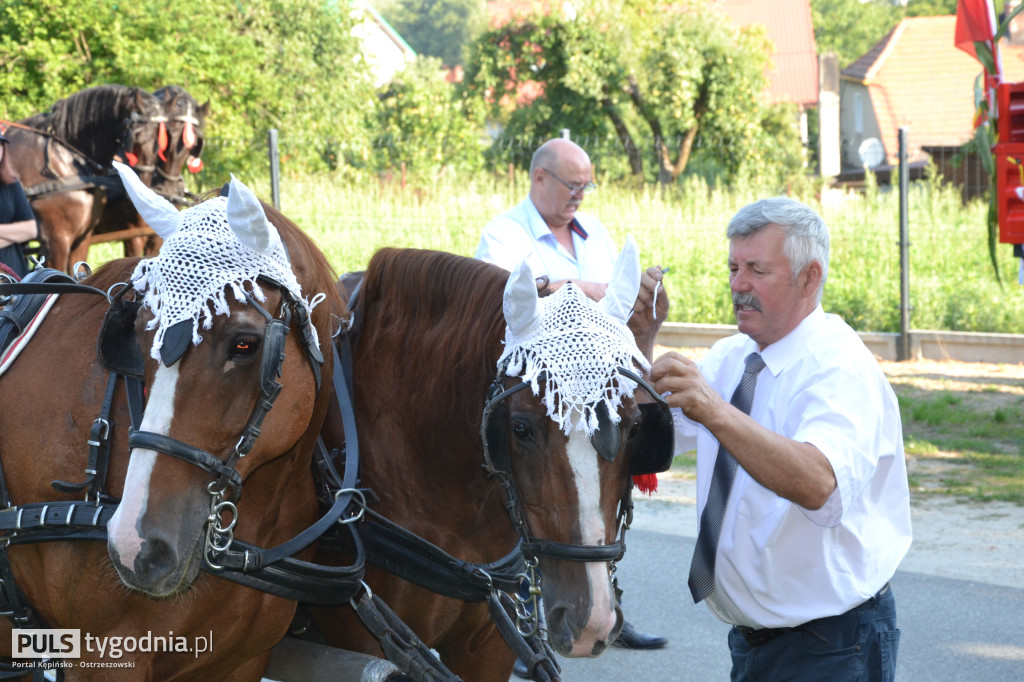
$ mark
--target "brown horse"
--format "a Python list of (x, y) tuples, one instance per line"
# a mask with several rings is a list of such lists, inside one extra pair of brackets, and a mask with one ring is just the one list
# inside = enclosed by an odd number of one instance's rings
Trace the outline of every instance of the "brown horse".
[[(563, 430), (533, 390), (515, 390), (488, 405), (486, 451), (481, 444), (481, 411), (489, 396), (522, 384), (509, 368), (496, 369), (510, 320), (503, 316), (503, 288), (506, 311), (540, 306), (533, 278), (451, 254), (430, 251), (383, 249), (372, 258), (355, 298), (354, 388), (363, 482), (380, 500), (370, 508), (460, 560), (482, 565), (506, 557), (523, 539), (525, 555), (540, 562), (544, 608), (552, 647), (566, 656), (599, 655), (616, 636), (623, 622), (610, 575), (630, 486), (631, 447), (641, 429), (641, 412), (629, 392), (617, 394), (612, 379), (606, 393), (620, 395), (617, 413), (587, 412), (600, 427), (589, 437), (581, 430)], [(498, 632), (485, 605), (447, 597), (368, 565), (366, 583), (433, 649), (449, 669), (468, 681), (508, 681), (515, 657)], [(318, 610), (314, 616), (331, 644), (377, 654), (378, 646), (347, 610)], [(639, 283), (639, 264), (634, 251), (635, 279), (617, 287), (631, 306)], [(510, 488), (524, 523), (517, 528), (510, 521), (504, 489)], [(332, 442), (343, 437), (330, 422), (325, 432)], [(553, 391), (552, 374), (535, 381)], [(328, 562), (332, 552), (322, 549), (317, 556)], [(583, 357), (595, 360), (585, 341)], [(511, 292), (522, 292), (525, 281), (525, 303)], [(563, 380), (581, 379), (570, 370)], [(614, 373), (604, 360), (599, 368)], [(543, 300), (558, 306), (554, 295)], [(619, 261), (631, 262), (625, 250)], [(628, 355), (619, 363), (633, 365)]]
[[(209, 102), (200, 105), (188, 92), (179, 86), (172, 85), (158, 89), (153, 94), (162, 103), (163, 113), (151, 119), (154, 124), (147, 132), (152, 138), (151, 143), (146, 149), (137, 148), (134, 169), (142, 181), (177, 205), (188, 205), (190, 201), (183, 174), (185, 167), (193, 174), (202, 170), (201, 154), (205, 143), (205, 121), (209, 108)], [(74, 250), (70, 263), (87, 259), (90, 244), (111, 240), (111, 234), (147, 227), (127, 197), (119, 195), (107, 201), (102, 215), (89, 237)], [(145, 234), (122, 239), (125, 256), (140, 256), (156, 253), (162, 240), (157, 235)]]
[[(7, 549), (17, 585), (39, 618), (51, 626), (82, 629), (82, 662), (112, 662), (110, 643), (139, 642), (145, 635), (179, 638), (190, 650), (120, 646), (125, 679), (259, 679), (271, 647), (285, 634), (296, 604), (198, 571), (206, 551), (207, 517), (217, 515), (217, 527), (233, 526), (234, 538), (265, 547), (274, 547), (308, 526), (318, 516), (310, 458), (330, 398), (332, 358), (319, 359), (315, 339), (330, 340), (332, 316), (345, 310), (334, 289), (334, 276), (320, 251), (295, 225), (271, 207), (250, 202), (232, 215), (250, 216), (248, 235), (242, 242), (179, 239), (197, 219), (219, 222), (240, 191), (234, 181), (227, 200), (217, 197), (180, 214), (166, 201), (159, 216), (145, 215), (178, 261), (209, 258), (213, 251), (251, 249), (288, 268), (268, 268), (262, 256), (239, 290), (233, 282), (210, 293), (222, 303), (208, 309), (204, 324), (162, 327), (174, 310), (156, 299), (161, 318), (154, 329), (146, 329), (154, 311), (145, 303), (123, 341), (141, 343), (147, 400), (139, 428), (131, 436), (132, 454), (129, 460), (129, 418), (120, 381), (113, 396), (108, 496), (122, 501), (107, 527), (109, 547), (94, 542), (16, 544)], [(37, 331), (37, 337), (0, 379), (0, 444), (6, 483), (15, 505), (66, 498), (50, 488), (52, 479), (80, 480), (92, 421), (100, 414), (109, 375), (96, 363), (95, 341), (108, 306), (104, 297), (62, 293)], [(188, 289), (199, 287), (204, 267), (193, 277), (159, 279), (160, 259), (150, 259), (138, 270), (149, 284), (136, 282), (137, 296), (176, 292), (172, 279)], [(84, 282), (104, 291), (130, 278), (140, 261), (128, 259), (109, 263)], [(110, 670), (81, 666), (65, 671), (73, 679), (110, 679)], [(327, 301), (312, 308), (307, 326), (301, 296), (327, 296)], [(0, 632), (0, 653), (10, 656), (11, 636)], [(178, 235), (166, 226), (183, 215)], [(326, 379), (319, 384), (313, 368)]]
[[(41, 236), (48, 265), (66, 271), (75, 261), (86, 260), (90, 235), (95, 231), (107, 232), (146, 227), (123, 193), (123, 188), (110, 163), (115, 159), (129, 160), (138, 170), (140, 178), (160, 193), (184, 201), (184, 188), (180, 172), (191, 152), (180, 149), (180, 140), (170, 136), (184, 131), (183, 103), (186, 99), (180, 93), (162, 99), (143, 90), (117, 85), (105, 85), (83, 90), (55, 103), (49, 110), (8, 126), (9, 152), (39, 220)], [(126, 242), (126, 255), (142, 255), (144, 238)], [(194, 148), (202, 149), (202, 118), (192, 115), (199, 123), (195, 127), (199, 133)], [(205, 109), (196, 106), (196, 114), (205, 116)]]

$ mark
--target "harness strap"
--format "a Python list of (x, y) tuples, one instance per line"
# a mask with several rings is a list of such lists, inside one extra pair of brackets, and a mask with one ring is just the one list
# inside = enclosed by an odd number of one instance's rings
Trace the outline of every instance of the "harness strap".
[(106, 297), (106, 292), (94, 287), (69, 281), (61, 282), (36, 282), (23, 281), (19, 282), (0, 283), (0, 295), (46, 294), (79, 293), (97, 294)]
[(491, 617), (502, 637), (516, 655), (525, 665), (530, 674), (530, 679), (540, 682), (555, 682), (560, 679), (561, 669), (547, 640), (535, 633), (529, 637), (524, 637), (513, 621), (510, 613), (514, 612), (515, 606), (510, 595), (499, 592), (492, 592), (488, 599), (488, 606)]
[(555, 559), (582, 562), (590, 562), (617, 561), (621, 560), (625, 552), (625, 543), (621, 540), (611, 545), (576, 545), (540, 539), (532, 538), (522, 543), (522, 550), (526, 556), (544, 557)]
[(422, 682), (463, 682), (460, 678), (447, 669), (440, 660), (404, 622), (377, 596), (367, 593), (353, 605), (364, 626), (374, 635), (388, 659), (413, 679)]
[(526, 569), (525, 559), (518, 543), (506, 556), (492, 563), (478, 564), (456, 558), (429, 542), (367, 508), (366, 512), (371, 518), (363, 522), (362, 529), (368, 560), (395, 575), (441, 595), (469, 602), (484, 602), (494, 588), (509, 592), (517, 592), (520, 582), (518, 575)]
[(216, 477), (222, 482), (232, 486), (236, 492), (240, 490), (242, 483), (240, 473), (211, 454), (194, 446), (158, 433), (146, 431), (135, 431), (129, 435), (129, 447), (133, 449), (138, 447), (154, 450), (177, 458), (199, 467)]
[[(365, 551), (361, 540), (355, 528), (351, 528), (357, 559), (350, 566), (338, 566), (322, 565), (287, 557), (255, 569), (228, 568), (215, 569), (204, 563), (203, 567), (208, 573), (251, 588), (287, 599), (322, 606), (338, 606), (346, 604), (359, 593), (365, 571)], [(231, 554), (254, 556), (260, 549), (237, 539), (232, 542), (233, 547), (241, 547), (242, 551), (232, 549)]]
[(6, 540), (12, 545), (36, 543), (51, 540), (106, 540), (106, 524), (117, 509), (117, 505), (106, 503), (99, 504), (76, 500), (45, 503), (28, 503), (0, 510), (0, 535), (7, 535)]
[(110, 413), (118, 375), (109, 372), (106, 389), (99, 416), (93, 421), (88, 441), (88, 457), (85, 472), (87, 476), (83, 482), (75, 483), (59, 480), (52, 481), (51, 486), (59, 492), (73, 494), (89, 488), (91, 494), (97, 499), (102, 490), (102, 481), (97, 483), (98, 472), (102, 471), (105, 479), (106, 465), (109, 459), (110, 435)]

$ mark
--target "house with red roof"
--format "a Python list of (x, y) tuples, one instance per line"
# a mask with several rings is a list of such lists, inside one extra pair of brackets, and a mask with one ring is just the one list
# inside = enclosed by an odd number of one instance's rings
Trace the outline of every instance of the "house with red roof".
[[(898, 163), (898, 132), (901, 127), (907, 128), (908, 161), (919, 166), (932, 159), (942, 163), (972, 137), (974, 128), (974, 85), (983, 68), (977, 61), (954, 45), (956, 16), (906, 17), (863, 56), (840, 72), (840, 98), (841, 155), (844, 172), (863, 171), (862, 155), (874, 170), (888, 170)], [(1024, 81), (1024, 46), (1000, 43), (1005, 79), (1009, 82)], [(977, 169), (958, 169), (947, 163), (940, 170), (948, 180), (959, 173), (963, 184), (964, 173), (977, 173)]]
[(711, 0), (711, 6), (725, 14), (737, 27), (760, 25), (764, 27), (768, 38), (774, 46), (767, 75), (769, 83), (767, 98), (770, 103), (788, 102), (796, 104), (802, 109), (816, 106), (818, 101), (818, 62), (809, 0), (775, 0), (768, 2), (761, 0)]

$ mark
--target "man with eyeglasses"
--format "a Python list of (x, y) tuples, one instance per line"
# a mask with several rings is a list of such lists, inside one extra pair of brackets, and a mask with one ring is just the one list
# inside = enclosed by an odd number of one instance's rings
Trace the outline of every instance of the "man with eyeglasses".
[(476, 258), (498, 265), (510, 271), (524, 260), (528, 261), (535, 275), (546, 277), (552, 290), (570, 279), (594, 300), (602, 299), (619, 249), (601, 222), (595, 217), (578, 211), (585, 195), (595, 188), (589, 156), (581, 147), (567, 139), (556, 138), (542, 144), (534, 153), (530, 167), (530, 195), (517, 206), (491, 220), (485, 228), (475, 254)]
[[(581, 147), (567, 139), (555, 138), (544, 143), (534, 153), (530, 167), (530, 189), (528, 197), (517, 206), (491, 220), (484, 230), (474, 257), (510, 271), (526, 259), (538, 280), (538, 287), (553, 290), (570, 280), (592, 299), (599, 300), (604, 296), (612, 273), (618, 249), (605, 227), (596, 217), (577, 211), (585, 195), (597, 187), (592, 180), (592, 166), (588, 155)], [(667, 638), (638, 632), (627, 620), (613, 645), (630, 649), (658, 649), (667, 645)], [(661, 268), (651, 267), (643, 274), (641, 295), (637, 298), (639, 308), (651, 305), (654, 285), (662, 276)], [(522, 661), (517, 659), (513, 672), (516, 676), (529, 680), (529, 673)]]

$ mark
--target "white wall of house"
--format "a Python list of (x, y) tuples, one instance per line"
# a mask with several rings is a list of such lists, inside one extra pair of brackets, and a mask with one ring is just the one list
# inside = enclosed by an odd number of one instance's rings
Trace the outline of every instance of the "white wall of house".
[[(881, 134), (868, 87), (862, 84), (847, 80), (840, 80), (840, 116), (841, 156), (843, 168), (862, 168), (858, 150), (864, 140), (872, 137), (882, 139)], [(896, 150), (885, 149), (887, 157), (896, 154)]]

